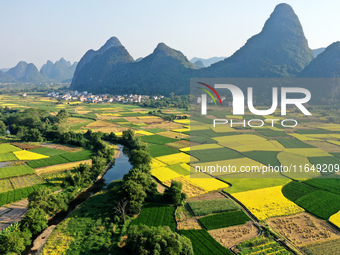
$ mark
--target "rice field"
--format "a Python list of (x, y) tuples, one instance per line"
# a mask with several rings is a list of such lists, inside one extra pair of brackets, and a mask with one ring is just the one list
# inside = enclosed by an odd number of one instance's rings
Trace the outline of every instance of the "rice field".
[(23, 150), (25, 151), (17, 151), (13, 152), (18, 159), (21, 160), (25, 161), (30, 160), (36, 160), (40, 159), (49, 158), (49, 156), (47, 156), (33, 152)]
[(228, 184), (212, 177), (206, 174), (202, 173), (196, 173), (198, 174), (194, 174), (183, 177), (183, 178), (187, 180), (196, 186), (206, 191), (206, 192), (213, 191), (225, 188), (228, 188), (229, 186)]
[(160, 167), (158, 168), (154, 168), (151, 170), (151, 174), (160, 181), (162, 182), (166, 182), (166, 181), (180, 177), (181, 175), (167, 167)]
[(282, 186), (277, 186), (273, 187), (255, 190), (236, 193), (233, 194), (234, 197), (248, 208), (258, 219), (262, 221), (272, 217), (290, 215), (300, 212), (304, 211), (303, 209), (291, 201), (284, 197), (281, 191)]
[(35, 175), (31, 175), (27, 176), (23, 176), (21, 177), (11, 178), (10, 180), (15, 190), (16, 189), (17, 189), (31, 186), (44, 183), (45, 182), (44, 179), (39, 176)]
[(1, 193), (13, 190), (13, 187), (9, 179), (0, 179), (0, 193)]
[(15, 161), (19, 159), (11, 152), (6, 152), (8, 153), (4, 153), (0, 154), (0, 162)]
[(10, 144), (6, 144), (6, 143), (4, 144), (0, 144), (0, 154), (5, 153), (19, 151), (21, 151), (21, 149), (17, 147)]
[(4, 167), (0, 168), (0, 179), (2, 179), (11, 177), (22, 176), (26, 175), (33, 174), (35, 173), (33, 169), (27, 165), (19, 165), (21, 166)]
[(158, 160), (166, 164), (171, 165), (181, 163), (189, 163), (190, 161), (190, 155), (181, 152), (179, 153), (168, 155), (157, 157), (155, 158)]

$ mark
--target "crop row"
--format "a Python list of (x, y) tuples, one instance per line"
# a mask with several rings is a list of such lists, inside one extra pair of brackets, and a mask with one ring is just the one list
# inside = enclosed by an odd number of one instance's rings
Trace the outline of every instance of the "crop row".
[(144, 224), (148, 226), (168, 226), (173, 230), (175, 230), (176, 225), (174, 217), (175, 207), (171, 206), (155, 204), (149, 204), (144, 206), (140, 215), (139, 215), (137, 219), (132, 222), (132, 225), (137, 225)]
[(37, 168), (67, 163), (72, 162), (80, 161), (90, 159), (92, 155), (91, 151), (85, 150), (81, 151), (72, 153), (68, 152), (63, 154), (52, 156), (48, 158), (38, 160), (34, 160), (26, 163), (33, 168)]
[(34, 191), (38, 189), (44, 185), (45, 184), (38, 184), (40, 185), (36, 185), (24, 188), (14, 190), (2, 193), (0, 193), (0, 206), (18, 201), (22, 199), (26, 198)]
[(240, 207), (237, 203), (230, 199), (216, 199), (212, 200), (192, 201), (188, 202), (188, 203), (193, 212), (195, 216), (201, 216), (210, 214), (215, 213), (225, 212), (228, 211), (232, 211), (240, 209)]
[(206, 216), (199, 219), (199, 222), (208, 230), (210, 230), (222, 228), (244, 224), (251, 219), (241, 210), (237, 211), (234, 211), (217, 214)]
[(219, 243), (205, 230), (181, 230), (180, 233), (181, 234), (185, 236), (191, 240), (194, 252), (195, 255), (223, 255), (228, 254), (226, 255), (232, 254), (229, 250), (224, 247)]
[(5, 167), (1, 167), (0, 170), (0, 179), (2, 179), (12, 177), (22, 176), (26, 175), (33, 174), (35, 173), (33, 169), (29, 166), (25, 165), (21, 165), (19, 166)]

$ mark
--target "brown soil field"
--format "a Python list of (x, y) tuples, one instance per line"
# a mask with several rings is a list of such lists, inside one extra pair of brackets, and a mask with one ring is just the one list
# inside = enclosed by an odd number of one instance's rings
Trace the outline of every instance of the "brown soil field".
[(169, 131), (165, 131), (167, 132), (160, 132), (156, 134), (164, 136), (166, 137), (178, 139), (180, 138), (181, 139), (190, 137), (189, 135), (181, 133)]
[(52, 148), (60, 150), (63, 150), (69, 152), (77, 152), (82, 150), (82, 148), (78, 147), (73, 147), (64, 145), (48, 143), (42, 143), (41, 146), (48, 147), (48, 148)]
[(220, 193), (218, 192), (209, 192), (211, 193), (207, 193), (193, 198), (188, 199), (188, 201), (199, 201), (206, 200), (221, 199), (225, 199), (227, 198)]
[(198, 221), (196, 217), (190, 218), (186, 218), (185, 214), (182, 211), (181, 213), (181, 221), (177, 221), (177, 229), (181, 229), (185, 230), (192, 229), (202, 229), (202, 228), (198, 222)]
[(165, 189), (166, 188), (155, 179), (156, 178), (151, 177), (154, 183), (155, 182), (157, 185), (157, 191), (162, 194), (164, 193)]
[(266, 223), (273, 228), (293, 242), (296, 246), (301, 246), (317, 242), (340, 238), (340, 232), (334, 228), (330, 226), (327, 222), (320, 220), (311, 215), (307, 213), (301, 213), (296, 215), (272, 218), (267, 220)]
[(259, 232), (258, 228), (250, 221), (247, 222), (247, 223), (243, 225), (225, 228), (213, 230), (208, 231), (212, 236), (216, 240), (222, 245), (228, 248), (233, 246), (241, 242), (257, 236)]
[[(163, 120), (162, 122), (158, 123), (153, 122), (153, 123), (148, 124), (149, 125), (145, 128), (148, 129), (159, 128), (170, 131), (170, 130), (175, 129), (179, 129), (183, 128), (183, 125), (178, 123), (166, 121)], [(144, 120), (142, 121), (147, 124), (148, 123)]]
[(179, 149), (183, 148), (192, 146), (197, 145), (198, 145), (198, 143), (196, 144), (193, 142), (190, 143), (190, 141), (185, 140), (181, 140), (176, 142), (166, 144), (166, 146), (170, 147), (171, 148)]
[(91, 129), (96, 132), (99, 131), (107, 133), (114, 132), (120, 132), (126, 129), (112, 123), (101, 120), (98, 120), (91, 123), (84, 127), (81, 128), (84, 130)]
[(34, 149), (42, 147), (43, 146), (33, 144), (19, 143), (15, 142), (11, 144), (23, 150), (27, 150)]
[(68, 125), (83, 123), (88, 122), (88, 121), (87, 119), (77, 118), (69, 118), (67, 122)]

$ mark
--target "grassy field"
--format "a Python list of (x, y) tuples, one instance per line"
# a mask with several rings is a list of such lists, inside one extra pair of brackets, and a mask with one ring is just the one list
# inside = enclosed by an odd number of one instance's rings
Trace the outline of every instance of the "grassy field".
[(150, 143), (154, 144), (163, 145), (167, 143), (171, 143), (179, 140), (171, 138), (170, 138), (158, 135), (151, 135), (149, 136), (142, 136), (141, 139), (144, 142)]
[(5, 153), (19, 151), (22, 150), (17, 147), (10, 144), (0, 144), (0, 154)]
[(189, 165), (185, 163), (181, 163), (181, 164), (170, 165), (169, 168), (170, 169), (174, 171), (180, 175), (184, 175), (183, 176), (191, 174), (190, 173), (190, 167)]
[(28, 165), (33, 168), (37, 168), (44, 167), (48, 166), (61, 164), (70, 162), (70, 161), (60, 155), (55, 155), (57, 156), (52, 156), (48, 158), (45, 159), (35, 160), (27, 162)]
[(41, 154), (48, 156), (54, 156), (59, 155), (65, 153), (65, 151), (51, 148), (45, 147), (40, 147), (42, 148), (31, 149), (30, 151)]
[(214, 213), (219, 213), (228, 211), (232, 211), (237, 210), (242, 208), (237, 204), (237, 203), (230, 199), (224, 199), (205, 200), (199, 201), (189, 201), (188, 204), (193, 212), (195, 216), (202, 216)]
[(176, 224), (174, 216), (175, 211), (175, 207), (166, 205), (158, 204), (146, 204), (143, 208), (141, 213), (132, 223), (132, 225), (138, 225), (143, 224), (149, 226), (168, 226), (173, 230), (175, 230), (176, 226)]
[(229, 255), (233, 254), (219, 243), (205, 230), (180, 230), (180, 234), (185, 236), (191, 240), (193, 246), (194, 252), (195, 255)]
[(231, 226), (235, 226), (244, 224), (251, 219), (241, 210), (237, 211), (233, 211), (216, 214), (211, 215), (200, 218), (199, 217), (199, 222), (202, 224), (205, 229), (210, 230), (229, 227)]
[(150, 152), (150, 156), (153, 157), (163, 156), (166, 155), (178, 153), (178, 151), (168, 147), (156, 144), (150, 144), (149, 146)]
[(34, 171), (31, 167), (30, 167), (26, 165), (19, 165), (21, 166), (4, 167), (0, 168), (0, 179), (12, 177), (21, 176), (32, 174), (36, 173)]
[(242, 158), (243, 156), (233, 150), (226, 148), (218, 148), (214, 149), (196, 150), (191, 150), (190, 153), (191, 156), (193, 156), (199, 160), (199, 162), (209, 162), (218, 160), (223, 159), (228, 160), (226, 159), (231, 159)]
[(19, 159), (11, 152), (6, 152), (8, 153), (4, 153), (0, 154), (0, 162), (15, 161)]
[(0, 206), (18, 201), (22, 199), (26, 198), (35, 190), (39, 189), (44, 184), (39, 184), (41, 185), (36, 185), (24, 188), (17, 189), (2, 193), (0, 193)]
[(281, 138), (276, 140), (286, 148), (314, 148), (314, 146), (308, 144), (301, 141), (297, 139), (287, 139)]
[(271, 165), (272, 166), (280, 166), (280, 162), (278, 161), (277, 156), (279, 152), (275, 151), (251, 151), (247, 152), (242, 152), (243, 155), (249, 158), (259, 162), (267, 166)]
[(92, 152), (89, 150), (82, 150), (82, 151), (70, 153), (65, 153), (60, 156), (71, 162), (73, 162), (80, 161), (90, 159), (92, 155)]

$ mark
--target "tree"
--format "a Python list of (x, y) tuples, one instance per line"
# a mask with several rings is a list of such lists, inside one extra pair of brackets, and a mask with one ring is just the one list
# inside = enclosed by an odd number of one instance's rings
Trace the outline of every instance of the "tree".
[(30, 245), (31, 241), (31, 234), (28, 230), (20, 231), (20, 227), (18, 223), (16, 223), (1, 231), (0, 232), (0, 254), (20, 254), (24, 251), (26, 247), (24, 246)]
[(173, 181), (171, 182), (171, 186), (167, 188), (166, 189), (164, 192), (164, 198), (171, 203), (177, 205), (181, 205), (182, 203), (187, 197), (185, 193), (182, 193), (182, 184), (181, 182)]
[(32, 129), (31, 129), (23, 135), (21, 139), (24, 141), (38, 142), (42, 142), (43, 140), (41, 133), (38, 129), (34, 128)]
[(45, 211), (40, 208), (31, 208), (26, 215), (22, 221), (22, 224), (23, 228), (27, 228), (28, 229), (34, 234), (40, 233), (42, 231), (46, 228), (48, 227), (48, 216)]
[(173, 232), (168, 226), (150, 227), (143, 225), (138, 226), (130, 226), (130, 227), (127, 233), (128, 238), (126, 240), (126, 248), (129, 254), (150, 254), (167, 255), (171, 254), (184, 255), (194, 255), (191, 241), (185, 237)]
[(125, 223), (125, 219), (127, 206), (129, 201), (125, 200), (120, 200), (119, 203), (118, 201), (114, 207), (114, 209), (115, 213), (121, 215), (123, 218), (123, 223)]
[(7, 130), (6, 126), (3, 121), (0, 121), (0, 134), (2, 135), (6, 135), (7, 134)]

